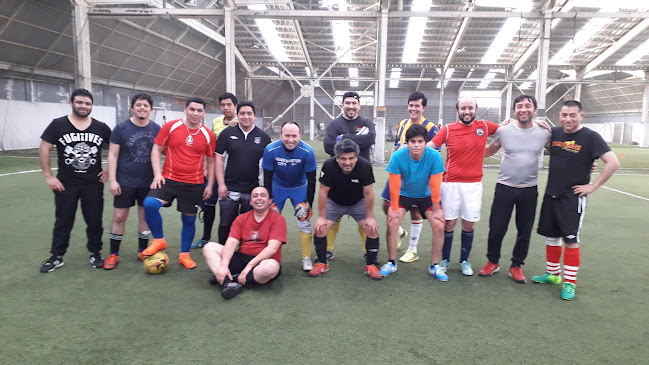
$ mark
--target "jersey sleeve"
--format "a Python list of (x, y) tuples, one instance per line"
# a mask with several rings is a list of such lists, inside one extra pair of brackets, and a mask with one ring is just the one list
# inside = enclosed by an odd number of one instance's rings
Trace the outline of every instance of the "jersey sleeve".
[(448, 127), (447, 125), (442, 127), (442, 129), (438, 132), (436, 134), (432, 140), (434, 145), (439, 146), (443, 145), (446, 139), (448, 131)]
[(493, 135), (497, 131), (500, 126), (499, 124), (488, 121), (484, 121), (487, 126), (488, 131), (488, 135)]
[(399, 164), (400, 156), (403, 150), (397, 150), (393, 155), (389, 162), (387, 168), (386, 166), (386, 171), (393, 174), (398, 175), (402, 174), (401, 173)]
[(332, 186), (332, 182), (331, 179), (332, 177), (330, 160), (327, 160), (322, 166), (320, 175), (319, 182), (325, 186), (330, 187)]
[(362, 186), (372, 185), (375, 181), (374, 175), (373, 174), (373, 170), (371, 164), (368, 162), (366, 166), (366, 171), (362, 174), (363, 178), (361, 184), (362, 182)]
[(270, 145), (267, 145), (264, 150), (263, 156), (262, 159), (262, 169), (270, 171), (274, 171), (274, 165), (273, 160), (274, 162), (274, 156), (272, 156), (272, 153), (269, 148)]
[(606, 143), (601, 135), (597, 132), (591, 131), (591, 142), (593, 146), (592, 151), (592, 159), (596, 159), (600, 157), (611, 150), (607, 143)]
[(492, 142), (495, 142), (500, 143), (502, 133), (500, 129), (494, 133), (494, 138), (493, 136)]
[(46, 128), (42, 134), (41, 139), (46, 142), (53, 144), (57, 144), (57, 131), (56, 120), (53, 120)]
[(122, 143), (122, 135), (123, 123), (118, 123), (115, 127), (111, 134), (109, 142), (114, 144), (121, 145)]
[(433, 140), (433, 139), (436, 135), (438, 133), (438, 129), (437, 126), (433, 126), (428, 132), (428, 137), (429, 141)]
[(219, 135), (219, 136), (216, 141), (216, 146), (215, 150), (216, 154), (220, 155), (222, 156), (227, 150), (228, 145), (229, 141), (228, 133), (224, 129)]
[(440, 153), (437, 151), (429, 147), (425, 149), (430, 150), (432, 158), (432, 162), (429, 174), (430, 176), (436, 175), (445, 171), (444, 163)]
[(317, 164), (315, 156), (313, 149), (309, 147), (309, 148), (306, 149), (309, 151), (306, 161), (305, 168), (305, 172), (309, 172), (316, 171), (317, 169)]
[[(283, 216), (278, 213), (274, 212), (273, 216), (272, 227), (269, 233), (268, 240), (278, 240), (283, 243), (287, 243), (287, 228), (285, 220)], [(273, 214), (270, 211), (269, 214)]]
[(213, 132), (206, 127), (203, 127), (207, 133), (210, 137), (209, 143), (207, 144), (205, 154), (208, 157), (214, 157), (215, 153), (216, 145), (216, 138)]
[(167, 146), (168, 142), (169, 130), (170, 132), (171, 127), (174, 123), (169, 122), (165, 124), (164, 124), (157, 135), (154, 141), (154, 143), (160, 146)]
[(107, 150), (109, 146), (109, 142), (113, 134), (110, 128), (107, 124), (100, 122), (103, 128), (103, 134), (102, 139), (103, 137), (102, 147)]

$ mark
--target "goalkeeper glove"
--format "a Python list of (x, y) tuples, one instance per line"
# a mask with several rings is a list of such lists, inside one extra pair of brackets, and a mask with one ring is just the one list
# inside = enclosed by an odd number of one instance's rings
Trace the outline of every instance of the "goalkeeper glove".
[(313, 213), (310, 205), (308, 202), (304, 202), (299, 204), (295, 207), (295, 212), (294, 214), (299, 221), (304, 221), (309, 220), (312, 216)]
[(279, 209), (275, 203), (274, 202), (270, 205), (269, 209), (274, 211), (278, 213), (282, 213), (279, 210)]
[(356, 135), (367, 135), (369, 132), (369, 128), (366, 126), (364, 126), (356, 132)]

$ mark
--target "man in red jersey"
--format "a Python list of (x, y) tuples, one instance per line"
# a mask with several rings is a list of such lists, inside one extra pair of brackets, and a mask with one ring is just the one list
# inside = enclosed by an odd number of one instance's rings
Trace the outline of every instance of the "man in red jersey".
[[(207, 199), (211, 196), (214, 182), (215, 150), (216, 141), (213, 133), (206, 127), (202, 123), (205, 113), (205, 103), (201, 98), (193, 97), (187, 100), (185, 110), (186, 118), (168, 122), (162, 127), (155, 140), (151, 154), (151, 160), (154, 176), (150, 193), (144, 201), (145, 218), (154, 238), (153, 243), (142, 252), (142, 256), (149, 256), (160, 250), (165, 249), (167, 245), (163, 235), (162, 220), (159, 210), (162, 206), (170, 206), (174, 199), (178, 199), (177, 210), (181, 212), (182, 225), (181, 236), (181, 252), (178, 260), (185, 268), (192, 269), (196, 267), (196, 263), (190, 258), (189, 252), (195, 233), (195, 220), (198, 206), (202, 200)], [(166, 156), (162, 172), (160, 167), (161, 155), (166, 148)], [(207, 158), (207, 185), (204, 185), (204, 162)]]
[(221, 294), (226, 299), (231, 299), (243, 290), (243, 285), (267, 284), (281, 274), (281, 249), (287, 238), (287, 232), (286, 223), (282, 215), (270, 208), (272, 201), (265, 186), (252, 189), (250, 203), (252, 210), (236, 216), (224, 245), (214, 242), (210, 242), (204, 246), (203, 251), (206, 262), (214, 275), (208, 280), (212, 285), (221, 285)]
[(461, 98), (456, 104), (459, 120), (443, 127), (427, 145), (438, 149), (442, 144), (446, 144), (447, 156), (441, 191), (441, 202), (444, 210), (445, 220), (445, 237), (440, 267), (448, 269), (453, 238), (453, 231), (461, 212), (462, 224), (460, 267), (463, 274), (469, 276), (474, 274), (468, 261), (473, 242), (475, 222), (480, 220), (482, 189), (483, 163), (485, 147), (488, 136), (493, 135), (498, 128), (498, 124), (483, 120), (474, 120), (478, 110), (476, 100), (470, 98)]

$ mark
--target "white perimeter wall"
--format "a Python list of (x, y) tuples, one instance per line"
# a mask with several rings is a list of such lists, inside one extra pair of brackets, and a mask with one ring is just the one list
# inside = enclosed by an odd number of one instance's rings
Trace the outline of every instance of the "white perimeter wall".
[[(607, 142), (626, 144), (630, 143), (631, 141), (636, 142), (641, 146), (645, 147), (649, 147), (649, 123), (607, 123), (603, 124), (583, 123), (584, 126), (598, 132), (604, 139)], [(621, 128), (621, 132), (615, 139), (614, 128)], [(629, 142), (625, 136), (625, 135), (630, 136), (631, 140)]]

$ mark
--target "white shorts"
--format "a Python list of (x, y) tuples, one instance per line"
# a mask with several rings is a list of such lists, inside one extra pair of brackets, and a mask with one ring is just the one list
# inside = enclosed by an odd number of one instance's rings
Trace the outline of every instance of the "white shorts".
[(441, 187), (441, 202), (446, 220), (452, 220), (457, 219), (460, 213), (463, 220), (470, 222), (476, 222), (480, 220), (482, 192), (482, 182), (465, 183), (453, 182), (442, 182)]

